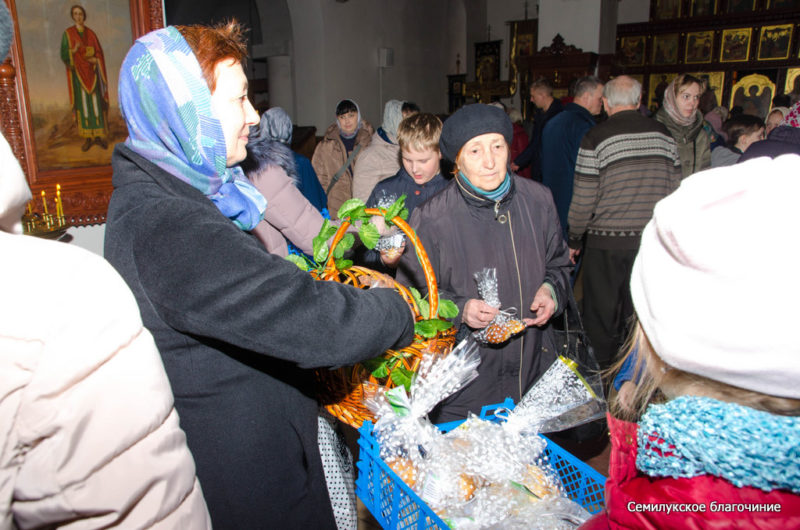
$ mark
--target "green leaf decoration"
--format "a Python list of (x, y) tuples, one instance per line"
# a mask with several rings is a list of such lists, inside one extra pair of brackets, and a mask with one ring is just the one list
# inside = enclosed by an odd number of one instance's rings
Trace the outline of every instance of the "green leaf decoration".
[(435, 337), (438, 331), (437, 325), (431, 320), (423, 320), (415, 323), (414, 329), (416, 334), (420, 335), (426, 338), (431, 338)]
[(409, 287), (409, 290), (415, 302), (419, 303), (422, 299), (420, 292), (417, 289), (413, 287)]
[(430, 320), (436, 327), (438, 331), (444, 331), (453, 327), (453, 326), (452, 322), (446, 320), (436, 319), (432, 319)]
[(440, 299), (439, 303), (438, 316), (441, 318), (453, 318), (457, 316), (459, 312), (458, 308), (455, 303), (449, 300), (444, 299)]
[(315, 236), (312, 241), (313, 249), (313, 258), (315, 262), (319, 264), (323, 264), (327, 259), (329, 251), (327, 244), (327, 238), (321, 235)]
[(412, 382), (413, 373), (405, 367), (401, 366), (394, 369), (391, 373), (390, 378), (398, 387), (401, 386), (405, 387), (406, 391), (410, 391), (411, 382)]
[(361, 363), (373, 376), (380, 379), (386, 377), (388, 374), (387, 364), (389, 360), (381, 356), (366, 360)]
[(417, 305), (419, 309), (420, 315), (424, 317), (429, 317), (430, 315), (430, 307), (428, 302), (424, 300), (418, 300)]
[(352, 247), (354, 243), (355, 239), (354, 235), (350, 233), (346, 233), (339, 242), (333, 250), (333, 254), (335, 259), (341, 259), (344, 255), (344, 253)]
[(326, 241), (335, 235), (335, 234), (339, 227), (332, 225), (328, 219), (325, 219), (322, 226), (320, 230), (319, 236), (323, 238)]
[(347, 232), (337, 246), (337, 249), (340, 248), (344, 251), (346, 251), (352, 248), (355, 241), (355, 236), (351, 233)]
[(381, 379), (387, 377), (389, 374), (388, 369), (386, 364), (384, 363), (371, 372), (371, 375), (377, 379)]
[(409, 216), (409, 211), (407, 208), (403, 208), (398, 214), (402, 219), (407, 221)]
[(392, 219), (397, 216), (404, 207), (404, 203), (406, 198), (406, 194), (402, 195), (389, 207), (384, 215), (384, 217), (387, 222), (391, 222)]
[(358, 217), (353, 215), (354, 211), (358, 210), (359, 208), (364, 209), (364, 203), (361, 199), (353, 198), (344, 202), (338, 211), (338, 219), (344, 219), (350, 216), (351, 221)]
[(370, 249), (374, 248), (380, 236), (378, 229), (372, 223), (364, 222), (359, 229), (359, 236), (364, 246)]
[(295, 264), (299, 268), (304, 271), (308, 272), (311, 268), (307, 260), (299, 255), (291, 254), (284, 258)]
[(338, 270), (343, 270), (349, 268), (353, 266), (353, 261), (351, 260), (345, 259), (335, 260), (335, 265)]

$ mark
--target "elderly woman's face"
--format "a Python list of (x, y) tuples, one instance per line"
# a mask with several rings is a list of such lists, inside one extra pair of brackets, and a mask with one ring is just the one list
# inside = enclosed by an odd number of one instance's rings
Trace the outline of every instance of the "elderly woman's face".
[(248, 83), (240, 63), (230, 59), (224, 59), (215, 66), (216, 87), (211, 96), (211, 105), (215, 116), (220, 120), (226, 144), (226, 165), (230, 167), (244, 160), (246, 156), (246, 148), (250, 127), (259, 122), (259, 117), (249, 100), (247, 96)]
[(493, 191), (501, 185), (507, 173), (508, 151), (508, 146), (504, 137), (498, 133), (488, 133), (472, 138), (463, 146), (457, 161), (458, 167), (473, 186), (484, 191)]

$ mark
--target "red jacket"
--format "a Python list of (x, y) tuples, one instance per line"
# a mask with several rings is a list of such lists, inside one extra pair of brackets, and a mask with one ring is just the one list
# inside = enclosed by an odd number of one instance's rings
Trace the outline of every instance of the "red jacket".
[[(512, 161), (524, 151), (529, 142), (529, 138), (524, 128), (520, 125), (515, 123), (513, 126), (513, 130), (512, 143), (510, 147), (510, 154), (509, 161)], [(517, 171), (517, 174), (529, 179), (531, 178), (530, 168), (529, 166)]]
[[(608, 422), (612, 447), (605, 492), (606, 510), (595, 516), (582, 526), (583, 530), (630, 528), (635, 529), (727, 529), (731, 528), (754, 529), (779, 529), (800, 528), (800, 496), (785, 490), (775, 490), (769, 493), (753, 487), (737, 487), (723, 479), (708, 475), (691, 478), (659, 478), (646, 476), (636, 469), (637, 442), (638, 425), (609, 417)], [(658, 512), (643, 505), (651, 503), (661, 505)], [(668, 513), (665, 505), (672, 508), (685, 511)], [(749, 505), (755, 505), (759, 511), (749, 510)]]

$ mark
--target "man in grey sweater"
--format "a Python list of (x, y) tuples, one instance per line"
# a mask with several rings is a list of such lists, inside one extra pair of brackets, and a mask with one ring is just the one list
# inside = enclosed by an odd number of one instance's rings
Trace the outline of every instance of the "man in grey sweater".
[(628, 284), (632, 265), (638, 249), (642, 231), (652, 215), (655, 203), (678, 188), (681, 178), (680, 162), (675, 142), (664, 125), (638, 113), (641, 91), (640, 82), (627, 76), (619, 76), (604, 86), (603, 101), (610, 118), (589, 130), (582, 140), (576, 163), (573, 196), (568, 215), (570, 257), (574, 260), (583, 249), (584, 324), (601, 367), (606, 368), (611, 364), (627, 333), (627, 322), (633, 311)]

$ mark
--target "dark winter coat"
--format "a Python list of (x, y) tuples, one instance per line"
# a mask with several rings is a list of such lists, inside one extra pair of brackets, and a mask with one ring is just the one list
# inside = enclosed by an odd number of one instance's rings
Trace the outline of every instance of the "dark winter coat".
[(563, 110), (562, 102), (558, 99), (554, 99), (551, 104), (545, 112), (540, 110), (535, 115), (535, 120), (528, 147), (518, 156), (513, 160), (521, 169), (530, 166), (531, 170), (531, 177), (538, 182), (542, 182), (542, 169), (541, 165), (542, 145), (542, 136), (545, 125), (554, 117)]
[(594, 119), (589, 111), (582, 106), (575, 103), (568, 103), (562, 112), (549, 121), (543, 132), (542, 145), (542, 182), (551, 190), (562, 228), (566, 238), (567, 218), (572, 197), (575, 165), (582, 138), (595, 124)]
[[(409, 220), (429, 254), (438, 283), (441, 296), (456, 303), (461, 313), (454, 323), (460, 327), (464, 305), (470, 299), (480, 299), (474, 274), (488, 267), (496, 268), (500, 299), (503, 309), (515, 307), (520, 318), (531, 318), (535, 315), (529, 309), (535, 294), (544, 282), (551, 283), (556, 293), (558, 313), (565, 306), (570, 267), (568, 250), (560, 231), (554, 204), (547, 188), (531, 180), (513, 176), (510, 190), (504, 198), (496, 202), (477, 196), (457, 177), (441, 192), (416, 209)], [(518, 401), (555, 359), (553, 332), (549, 324), (541, 328), (531, 327), (521, 334), (498, 346), (480, 347), (482, 361), (477, 379), (445, 402), (440, 411), (433, 415), (434, 421), (449, 421), (465, 417), (469, 411), (478, 413), (483, 405), (501, 402), (508, 396)], [(424, 278), (414, 253), (406, 252), (401, 259), (396, 279), (402, 284), (414, 286), (426, 293)]]
[(197, 465), (197, 471), (215, 528), (335, 528), (317, 444), (317, 406), (312, 368), (350, 364), (412, 341), (413, 326), (408, 306), (393, 290), (381, 289), (365, 291), (330, 282), (316, 281), (292, 264), (268, 253), (255, 237), (238, 229), (201, 193), (122, 145), (117, 145), (112, 159), (114, 190), (109, 207), (105, 238), (105, 256), (124, 278), (136, 296), (145, 326), (153, 333), (169, 377), (181, 423)]
[(704, 120), (699, 110), (695, 116), (695, 120), (690, 126), (683, 126), (675, 122), (670, 116), (665, 107), (661, 107), (655, 114), (654, 119), (665, 125), (676, 142), (681, 164), (682, 174), (684, 178), (697, 172), (711, 167), (711, 149), (709, 136), (703, 127)]
[(740, 158), (738, 162), (743, 162), (750, 159), (766, 156), (773, 158), (785, 154), (800, 154), (800, 128), (796, 128), (788, 125), (781, 125), (772, 130), (767, 139), (751, 144), (745, 152)]

